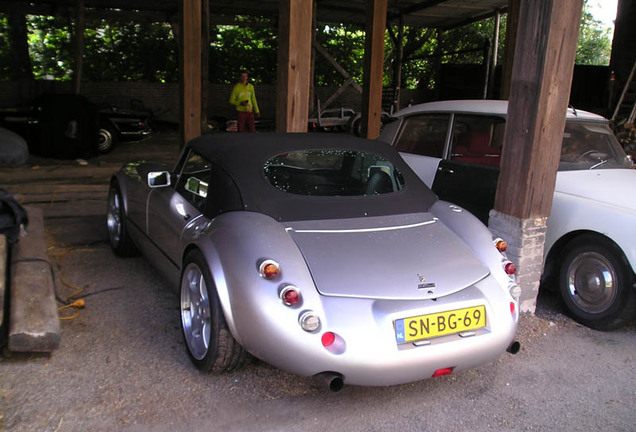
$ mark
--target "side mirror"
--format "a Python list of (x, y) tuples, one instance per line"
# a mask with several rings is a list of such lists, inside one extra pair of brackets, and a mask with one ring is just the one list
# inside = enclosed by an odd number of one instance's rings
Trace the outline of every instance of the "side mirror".
[(171, 183), (169, 171), (159, 171), (157, 172), (149, 172), (147, 178), (149, 188), (156, 188), (170, 186)]

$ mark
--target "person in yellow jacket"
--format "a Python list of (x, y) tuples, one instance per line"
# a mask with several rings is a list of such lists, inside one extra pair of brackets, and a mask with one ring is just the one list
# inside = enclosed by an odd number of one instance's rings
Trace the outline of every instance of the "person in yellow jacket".
[(240, 74), (240, 81), (233, 88), (229, 102), (236, 107), (237, 115), (237, 124), (238, 132), (255, 132), (255, 117), (259, 117), (260, 113), (256, 99), (254, 86), (248, 82), (248, 73), (243, 70)]

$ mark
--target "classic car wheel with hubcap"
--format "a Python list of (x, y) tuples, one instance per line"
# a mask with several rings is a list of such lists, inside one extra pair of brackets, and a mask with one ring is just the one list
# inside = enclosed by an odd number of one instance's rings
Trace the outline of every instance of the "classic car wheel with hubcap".
[(617, 328), (633, 319), (636, 308), (636, 297), (633, 286), (633, 278), (629, 267), (620, 249), (607, 239), (596, 235), (584, 235), (576, 238), (567, 245), (561, 256), (561, 264), (559, 282), (559, 286), (562, 299), (571, 316), (581, 323), (594, 329), (607, 331)]
[(118, 141), (116, 133), (111, 126), (102, 125), (99, 130), (98, 145), (98, 149), (101, 154), (106, 154), (113, 150)]
[(111, 246), (116, 255), (124, 257), (134, 256), (138, 254), (138, 250), (130, 238), (127, 231), (123, 201), (119, 185), (115, 181), (111, 183), (109, 191), (107, 203), (107, 227)]
[(229, 330), (219, 303), (219, 300), (206, 263), (200, 252), (192, 251), (186, 256), (181, 279), (180, 300), (180, 309), (183, 334), (191, 360), (200, 369), (207, 372), (220, 372), (234, 369), (244, 364), (249, 356), (234, 339)]

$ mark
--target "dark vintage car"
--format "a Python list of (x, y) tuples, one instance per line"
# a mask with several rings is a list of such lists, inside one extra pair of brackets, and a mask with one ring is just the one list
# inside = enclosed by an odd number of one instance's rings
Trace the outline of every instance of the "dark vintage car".
[[(584, 325), (601, 330), (612, 330), (636, 318), (636, 169), (617, 141), (606, 119), (598, 115), (580, 110), (568, 109), (551, 213), (548, 219), (544, 253), (543, 286), (557, 288), (569, 314)], [(490, 211), (493, 207), (499, 174), (508, 101), (482, 100), (457, 100), (426, 103), (407, 108), (395, 114), (379, 139), (395, 146), (417, 174), (440, 198), (457, 204), (472, 212), (487, 224)]]
[(517, 323), (519, 286), (515, 283), (514, 268), (501, 251), (503, 245), (473, 215), (437, 198), (389, 145), (346, 135), (260, 133), (256, 134), (209, 134), (189, 142), (175, 166), (145, 161), (128, 163), (112, 178), (107, 207), (107, 225), (113, 252), (124, 257), (140, 250), (180, 294), (179, 308), (185, 345), (194, 364), (204, 371), (226, 371), (244, 364), (247, 352), (274, 366), (305, 376), (320, 376), (336, 391), (345, 383), (361, 385), (391, 385), (445, 375), (492, 361), (507, 349), (515, 353), (520, 347), (514, 340)]
[(92, 156), (97, 153), (103, 154), (112, 151), (119, 141), (137, 141), (149, 137), (152, 133), (148, 119), (148, 113), (114, 107), (98, 108), (81, 96), (73, 95), (45, 95), (37, 98), (26, 106), (0, 109), (0, 126), (18, 133), (27, 140), (31, 152), (45, 156), (61, 157)]

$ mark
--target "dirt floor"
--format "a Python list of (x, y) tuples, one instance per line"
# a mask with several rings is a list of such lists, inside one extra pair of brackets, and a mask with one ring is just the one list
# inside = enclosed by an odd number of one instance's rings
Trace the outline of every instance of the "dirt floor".
[[(108, 178), (128, 156), (139, 155), (142, 146), (144, 157), (171, 160), (178, 151), (174, 135), (121, 146), (112, 154), (88, 161), (48, 161), (34, 159), (19, 169), (0, 169), (0, 184), (11, 192), (21, 194), (26, 203), (43, 207), (51, 262), (55, 272), (58, 295), (66, 299), (79, 290), (88, 305), (74, 318), (62, 321), (62, 345), (53, 355), (13, 354), (0, 358), (0, 431), (289, 431), (494, 431), (515, 430), (546, 431), (636, 431), (636, 324), (607, 334), (582, 327), (563, 315), (555, 298), (542, 294), (535, 315), (522, 315), (518, 335), (522, 350), (516, 355), (505, 354), (490, 364), (448, 376), (399, 386), (370, 388), (347, 386), (339, 393), (331, 393), (310, 379), (298, 377), (255, 361), (239, 371), (220, 375), (203, 375), (190, 364), (181, 337), (177, 295), (142, 258), (121, 259), (114, 256), (108, 246), (104, 215)], [(73, 309), (60, 312), (72, 318)]]

